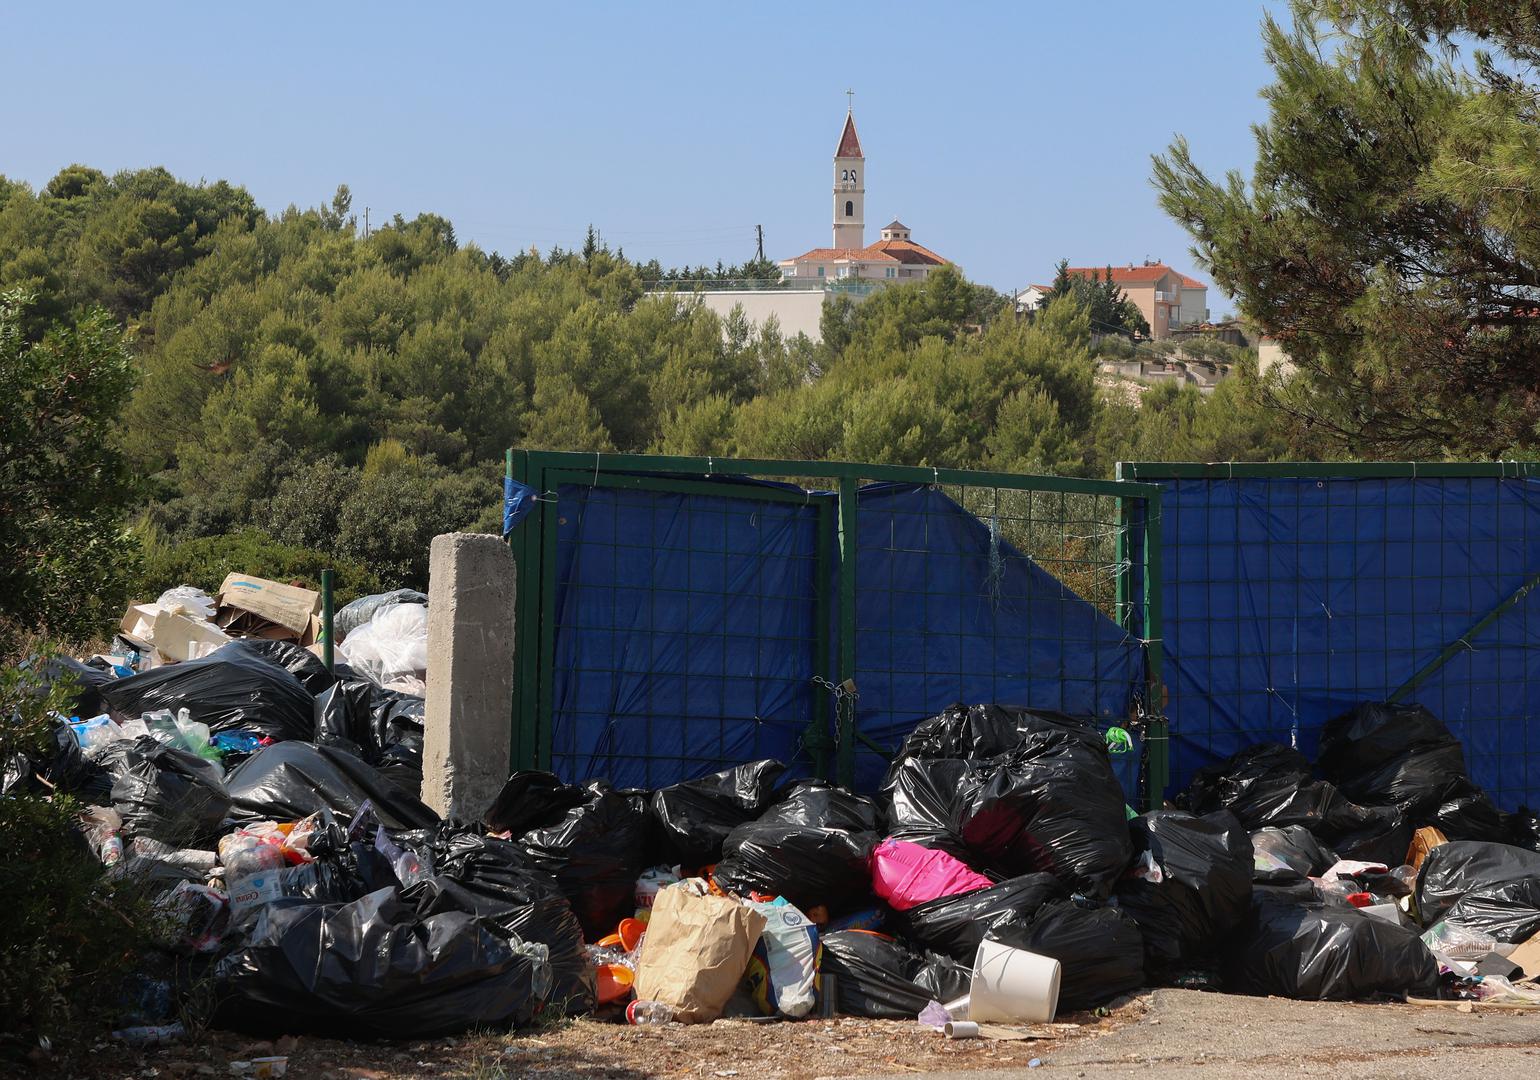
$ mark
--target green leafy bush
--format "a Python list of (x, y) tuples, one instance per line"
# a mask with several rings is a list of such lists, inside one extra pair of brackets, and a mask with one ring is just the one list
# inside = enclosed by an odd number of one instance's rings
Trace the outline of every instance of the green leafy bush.
[(140, 598), (152, 599), (167, 588), (182, 584), (193, 585), (213, 595), (229, 572), (248, 574), (319, 590), (321, 570), (334, 569), (334, 595), (337, 608), (360, 596), (386, 590), (379, 577), (360, 562), (301, 547), (287, 545), (256, 529), (171, 543), (152, 543), (148, 549), (137, 592)]
[(67, 709), (71, 687), (59, 683), (46, 693), (34, 671), (13, 667), (0, 670), (0, 758), (8, 775), (22, 777), (0, 799), (0, 894), (5, 906), (0, 935), (0, 1032), (13, 1037), (55, 1035), (80, 1022), (110, 1020), (123, 976), (136, 969), (154, 917), (147, 903), (130, 883), (109, 877), (75, 825), (81, 807), (70, 795), (51, 793), (42, 783), (28, 784), (24, 778), (53, 755), (53, 712)]

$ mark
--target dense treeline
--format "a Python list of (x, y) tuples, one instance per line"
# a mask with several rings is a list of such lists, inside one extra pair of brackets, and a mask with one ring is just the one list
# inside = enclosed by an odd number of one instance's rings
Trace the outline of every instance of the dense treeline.
[(1206, 399), (1190, 388), (1164, 387), (1144, 393), (1140, 407), (1095, 385), (1089, 310), (1073, 296), (1056, 301), (1030, 322), (1017, 319), (1004, 298), (947, 270), (918, 285), (890, 288), (859, 304), (840, 298), (826, 305), (821, 345), (714, 316), (683, 296), (646, 296), (645, 283), (671, 277), (654, 263), (639, 266), (590, 237), (580, 250), (498, 256), (458, 241), (451, 222), (429, 213), (360, 234), (344, 187), (326, 207), (265, 215), (241, 187), (187, 184), (158, 169), (109, 175), (72, 165), (38, 191), (0, 177), (0, 290), (25, 290), (12, 323), (23, 344), (105, 308), (136, 358), (137, 382), (119, 423), (125, 511), (152, 567), (191, 539), (263, 533), (275, 543), (359, 563), (385, 584), (423, 581), (428, 539), (446, 529), (494, 525), (502, 452), (507, 446), (863, 460), (1104, 475), (1118, 458), (1251, 458), (1287, 454), (1291, 447), (1252, 401), (1255, 382), (1247, 372)]

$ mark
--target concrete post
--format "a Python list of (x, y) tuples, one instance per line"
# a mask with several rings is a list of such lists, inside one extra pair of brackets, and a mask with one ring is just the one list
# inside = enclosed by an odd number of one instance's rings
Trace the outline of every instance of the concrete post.
[(453, 533), (436, 536), (431, 544), (428, 620), (428, 657), (422, 800), (443, 817), (458, 817), (479, 822), (507, 778), (510, 760), (514, 674), (515, 565), (510, 548), (497, 535)]

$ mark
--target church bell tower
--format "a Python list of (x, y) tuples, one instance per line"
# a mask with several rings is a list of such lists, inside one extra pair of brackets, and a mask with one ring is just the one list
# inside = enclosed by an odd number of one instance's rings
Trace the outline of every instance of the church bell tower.
[(860, 249), (865, 247), (864, 234), (864, 187), (865, 175), (864, 158), (855, 127), (852, 110), (848, 110), (834, 162), (833, 209), (833, 247), (839, 249)]

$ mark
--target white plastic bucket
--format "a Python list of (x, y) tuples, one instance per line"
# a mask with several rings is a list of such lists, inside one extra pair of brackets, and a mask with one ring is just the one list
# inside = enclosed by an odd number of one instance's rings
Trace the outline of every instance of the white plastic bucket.
[(1051, 1022), (1056, 1014), (1061, 982), (1061, 966), (1058, 960), (985, 939), (979, 946), (973, 967), (968, 1016), (974, 1022), (1019, 1022), (1042, 1023)]

